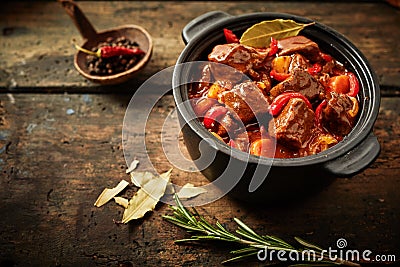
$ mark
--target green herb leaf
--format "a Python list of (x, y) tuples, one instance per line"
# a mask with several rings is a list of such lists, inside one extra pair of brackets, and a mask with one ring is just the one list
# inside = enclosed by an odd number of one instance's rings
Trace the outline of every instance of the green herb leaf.
[(246, 30), (243, 34), (240, 40), (240, 44), (246, 45), (257, 48), (265, 48), (270, 45), (271, 37), (275, 39), (280, 39), (288, 37), (297, 36), (301, 30), (307, 26), (314, 24), (315, 23), (305, 24), (298, 23), (292, 20), (275, 19), (270, 21), (264, 21), (254, 25)]

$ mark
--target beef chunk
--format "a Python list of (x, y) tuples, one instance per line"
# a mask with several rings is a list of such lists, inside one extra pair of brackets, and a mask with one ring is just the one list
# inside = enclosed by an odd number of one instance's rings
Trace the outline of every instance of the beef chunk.
[[(200, 67), (200, 69), (198, 70), (201, 75), (198, 81), (197, 87), (193, 86), (190, 90), (192, 91), (191, 94), (193, 96), (198, 98), (201, 97), (201, 96), (205, 90), (208, 90), (213, 81), (213, 79), (211, 73), (210, 65), (208, 64), (205, 65)], [(197, 80), (198, 77), (193, 78)], [(196, 71), (196, 75), (198, 74)]]
[(268, 50), (263, 50), (257, 49), (247, 46), (235, 43), (227, 44), (219, 45), (215, 46), (211, 53), (209, 54), (208, 59), (213, 62), (222, 63), (233, 67), (244, 73), (253, 68), (257, 69), (261, 66), (264, 60), (268, 54)]
[(270, 121), (269, 126), (269, 133), (276, 138), (277, 142), (284, 146), (289, 148), (294, 149), (304, 148), (307, 143), (311, 138), (313, 129), (315, 128), (314, 124), (315, 118), (314, 112), (308, 108), (307, 104), (302, 100), (298, 98), (291, 98), (285, 107), (277, 117)]
[(319, 53), (320, 51), (318, 45), (314, 42), (307, 38), (299, 35), (299, 36), (290, 37), (278, 40), (278, 47), (280, 50), (278, 54), (279, 56), (290, 55), (294, 53), (298, 53), (303, 55), (313, 62), (320, 61), (321, 59)]
[[(218, 45), (214, 47), (208, 58), (211, 62), (215, 62), (227, 65), (234, 68), (242, 73), (247, 74), (252, 70), (254, 74), (254, 70), (262, 69), (264, 65), (263, 63), (268, 54), (268, 50), (257, 49), (247, 46), (235, 43), (228, 44)], [(216, 80), (230, 80), (233, 82), (241, 80), (237, 78), (240, 76), (232, 70), (228, 70), (223, 67), (212, 65), (212, 72)]]
[(223, 103), (238, 115), (240, 119), (245, 124), (253, 120), (256, 115), (268, 114), (268, 103), (261, 91), (253, 82), (248, 81), (237, 85), (233, 87), (233, 89), (229, 91), (225, 91), (219, 95), (218, 102)]
[(306, 70), (310, 67), (312, 66), (305, 57), (300, 54), (296, 54), (298, 53), (291, 55), (291, 61), (289, 67), (289, 72), (292, 72), (297, 69)]
[(343, 94), (339, 94), (332, 92), (329, 99), (326, 107), (322, 111), (321, 122), (323, 127), (327, 129), (331, 133), (342, 136), (348, 134), (352, 129), (354, 125), (355, 118), (351, 116), (348, 112), (353, 109), (353, 103), (351, 99), (347, 95)]
[(318, 98), (322, 98), (324, 91), (324, 87), (311, 75), (307, 71), (296, 69), (289, 78), (281, 82), (275, 86), (270, 90), (270, 96), (273, 98), (284, 92), (290, 91), (299, 92), (305, 96), (311, 101), (312, 101)]
[(223, 116), (218, 122), (217, 130), (216, 133), (221, 136), (224, 136), (228, 134), (229, 136), (233, 136), (239, 131), (243, 131), (244, 129), (244, 127), (241, 128), (238, 122), (233, 118), (233, 114), (232, 114), (229, 112)]
[(248, 150), (249, 144), (250, 142), (248, 134), (249, 134), (248, 132), (244, 131), (235, 136), (235, 138), (231, 139), (230, 144), (232, 147), (242, 151), (247, 152)]

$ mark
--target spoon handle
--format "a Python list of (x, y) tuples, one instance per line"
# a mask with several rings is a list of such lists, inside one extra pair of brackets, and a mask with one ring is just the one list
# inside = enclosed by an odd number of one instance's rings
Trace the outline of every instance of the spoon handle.
[(97, 34), (96, 30), (94, 28), (90, 22), (85, 15), (78, 6), (78, 5), (71, 0), (58, 0), (69, 16), (70, 16), (74, 23), (76, 27), (79, 31), (82, 37), (87, 40), (91, 40), (95, 38)]

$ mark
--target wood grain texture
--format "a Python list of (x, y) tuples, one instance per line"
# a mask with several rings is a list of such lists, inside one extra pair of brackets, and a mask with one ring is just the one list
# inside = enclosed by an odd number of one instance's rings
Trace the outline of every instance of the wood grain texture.
[(63, 9), (55, 2), (25, 2), (7, 2), (0, 11), (2, 35), (0, 39), (0, 90), (17, 92), (30, 91), (33, 85), (38, 92), (60, 91), (77, 92), (130, 92), (153, 74), (166, 67), (173, 65), (184, 47), (181, 37), (181, 29), (192, 19), (210, 10), (222, 10), (234, 15), (253, 12), (284, 12), (308, 17), (330, 26), (348, 37), (365, 54), (378, 76), (385, 95), (398, 95), (400, 86), (400, 60), (398, 54), (400, 47), (398, 40), (400, 33), (400, 10), (382, 2), (364, 2), (352, 3), (347, 1), (322, 3), (318, 2), (240, 2), (163, 2), (99, 1), (79, 1), (79, 5), (98, 31), (124, 24), (138, 24), (147, 29), (154, 38), (154, 54), (148, 66), (131, 81), (121, 86), (102, 87), (87, 81), (74, 69), (73, 62), (74, 49), (71, 44), (71, 39), (82, 40), (78, 32)]
[[(216, 266), (229, 257), (228, 252), (235, 247), (217, 243), (195, 246), (182, 246), (174, 244), (173, 240), (188, 237), (187, 233), (164, 221), (161, 216), (171, 212), (165, 204), (159, 204), (154, 212), (147, 214), (145, 218), (126, 225), (115, 224), (122, 216), (123, 209), (114, 203), (109, 203), (100, 208), (93, 207), (94, 202), (104, 187), (113, 187), (122, 179), (129, 180), (122, 144), (122, 125), (126, 109), (132, 95), (140, 84), (155, 73), (174, 64), (184, 46), (180, 36), (182, 28), (192, 19), (208, 11), (221, 10), (234, 15), (260, 11), (283, 12), (309, 17), (325, 24), (344, 34), (364, 53), (377, 73), (385, 96), (382, 100), (380, 113), (374, 129), (382, 148), (379, 158), (366, 170), (351, 178), (335, 180), (321, 191), (304, 199), (278, 206), (264, 203), (257, 206), (243, 203), (228, 196), (197, 209), (211, 221), (219, 220), (231, 230), (235, 230), (234, 217), (241, 219), (260, 233), (274, 234), (289, 240), (295, 235), (325, 247), (335, 247), (337, 238), (345, 238), (348, 242), (348, 248), (361, 250), (368, 249), (375, 254), (393, 254), (400, 259), (400, 160), (400, 59), (398, 55), (400, 30), (400, 10), (384, 3), (376, 1), (303, 2), (297, 1), (236, 2), (104, 1), (78, 1), (79, 5), (99, 31), (123, 24), (139, 24), (148, 30), (154, 38), (155, 50), (151, 61), (135, 79), (121, 86), (103, 87), (89, 82), (80, 76), (73, 66), (74, 49), (71, 44), (72, 39), (82, 40), (68, 16), (56, 1), (12, 1), (4, 3), (0, 11), (0, 120), (0, 266)], [(175, 127), (160, 128), (174, 108), (172, 95), (165, 95), (154, 107), (146, 127), (146, 152), (132, 151), (139, 160), (149, 156), (155, 168), (160, 172), (168, 170), (171, 166), (161, 147), (161, 134), (174, 145), (176, 138), (185, 154), (184, 144), (181, 138), (172, 134)], [(208, 181), (198, 172), (190, 173), (174, 168), (172, 182), (182, 185), (187, 182), (203, 184)], [(140, 117), (146, 116), (140, 104), (134, 107), (135, 114)], [(131, 197), (138, 188), (131, 186), (122, 194)], [(260, 266), (259, 262), (253, 259), (239, 266)], [(150, 168), (145, 164), (140, 164), (139, 170)]]
[[(109, 203), (100, 208), (93, 207), (93, 203), (104, 187), (113, 187), (122, 179), (128, 179), (121, 143), (121, 130), (123, 117), (131, 96), (107, 94), (98, 95), (78, 94), (14, 94), (0, 94), (0, 212), (0, 266), (114, 266), (217, 266), (229, 256), (227, 252), (235, 247), (216, 243), (197, 246), (183, 246), (174, 244), (173, 240), (188, 237), (185, 232), (162, 220), (161, 216), (171, 212), (165, 204), (158, 205), (155, 212), (147, 214), (144, 219), (133, 222), (128, 225), (115, 225), (112, 220), (120, 220), (123, 209), (114, 203)], [(314, 195), (287, 205), (271, 206), (267, 203), (257, 206), (251, 205), (226, 197), (198, 209), (207, 219), (220, 221), (230, 229), (234, 229), (233, 217), (237, 217), (252, 226), (257, 232), (274, 234), (290, 240), (295, 235), (325, 247), (334, 247), (338, 238), (347, 238), (349, 248), (362, 250), (369, 249), (375, 254), (399, 254), (400, 240), (400, 197), (398, 193), (400, 186), (400, 121), (399, 117), (400, 107), (398, 98), (383, 98), (380, 113), (374, 129), (382, 146), (382, 151), (378, 159), (367, 170), (349, 179), (337, 179), (329, 187)], [(163, 155), (160, 143), (160, 126), (174, 106), (172, 96), (167, 95), (155, 106), (147, 127), (147, 148), (157, 170), (162, 171), (169, 169), (170, 165)], [(199, 173), (191, 174), (175, 169), (172, 176), (172, 182), (182, 184), (189, 180), (202, 184), (206, 179)], [(137, 189), (131, 187), (122, 194), (130, 197)], [(250, 260), (245, 266), (255, 266), (259, 264), (256, 260)], [(70, 108), (75, 112), (70, 115), (66, 113)]]

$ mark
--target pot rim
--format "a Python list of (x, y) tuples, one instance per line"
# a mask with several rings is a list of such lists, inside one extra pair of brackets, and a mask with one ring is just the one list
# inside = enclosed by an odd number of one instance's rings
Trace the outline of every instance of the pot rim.
[(343, 156), (357, 146), (368, 137), (378, 116), (380, 103), (380, 94), (379, 83), (376, 75), (365, 56), (362, 53), (352, 42), (343, 35), (335, 30), (319, 22), (300, 16), (286, 13), (272, 12), (256, 12), (226, 18), (206, 28), (197, 34), (185, 47), (178, 58), (176, 65), (192, 61), (187, 59), (191, 51), (195, 51), (199, 44), (206, 42), (216, 30), (220, 30), (222, 35), (223, 27), (234, 26), (238, 21), (242, 24), (251, 23), (250, 26), (256, 23), (251, 21), (279, 18), (286, 19), (291, 19), (301, 23), (305, 23), (316, 22), (302, 31), (305, 32), (313, 30), (321, 31), (329, 35), (342, 45), (333, 49), (340, 51), (346, 49), (354, 59), (350, 63), (358, 74), (358, 76), (363, 73), (367, 87), (361, 86), (361, 90), (367, 95), (361, 100), (363, 108), (356, 124), (348, 135), (346, 135), (342, 141), (330, 148), (317, 154), (303, 157), (293, 158), (269, 158), (256, 156), (236, 149), (232, 149), (227, 145), (213, 136), (201, 123), (199, 120), (192, 120), (194, 113), (193, 108), (189, 105), (180, 105), (183, 101), (187, 100), (187, 89), (186, 94), (182, 94), (182, 87), (186, 88), (187, 84), (180, 85), (179, 81), (180, 75), (179, 70), (175, 67), (172, 80), (173, 88), (173, 96), (179, 112), (186, 124), (204, 140), (211, 139), (215, 141), (213, 145), (217, 150), (234, 158), (252, 163), (273, 165), (278, 167), (299, 166), (324, 163)]

